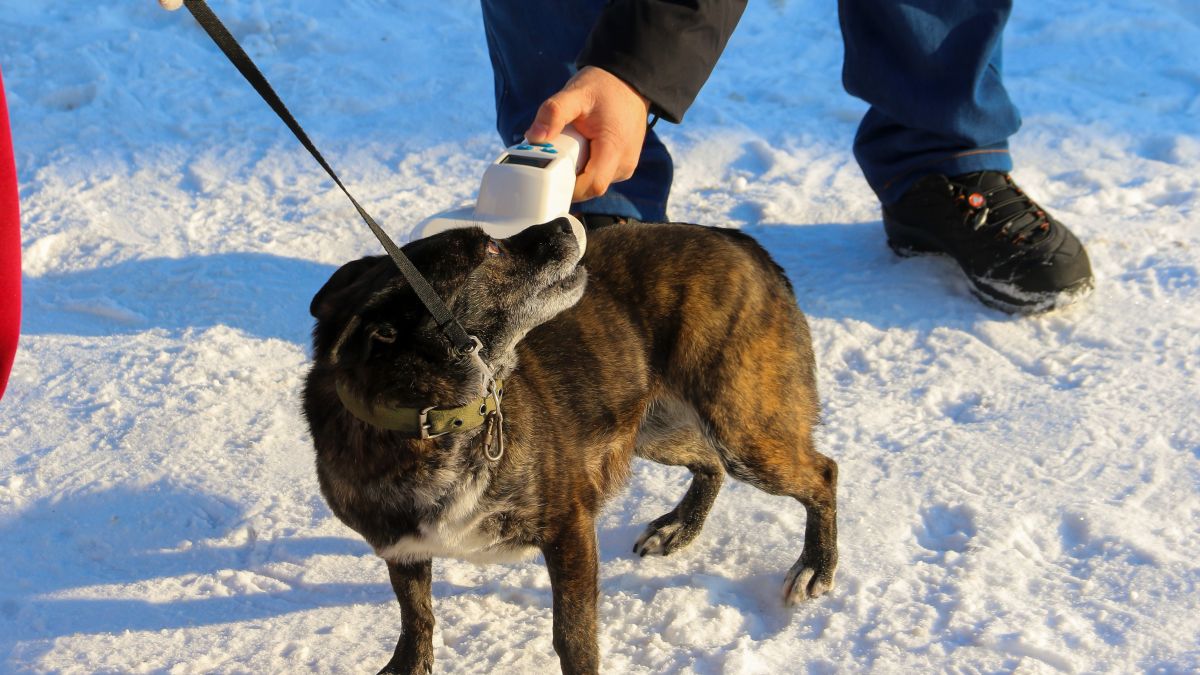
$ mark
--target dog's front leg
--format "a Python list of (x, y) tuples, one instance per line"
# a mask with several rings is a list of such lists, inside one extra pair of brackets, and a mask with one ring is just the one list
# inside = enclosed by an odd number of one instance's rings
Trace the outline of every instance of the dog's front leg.
[(582, 515), (571, 519), (543, 549), (552, 587), (553, 601), (553, 643), (564, 675), (595, 675), (599, 669), (599, 652), (597, 636), (598, 562), (594, 519)]
[(432, 608), (431, 579), (431, 561), (426, 561), (404, 564), (388, 561), (387, 565), (392, 586), (401, 608), (401, 632), (393, 657), (379, 673), (414, 675), (423, 675), (433, 672), (433, 653), (432, 638), (435, 621)]

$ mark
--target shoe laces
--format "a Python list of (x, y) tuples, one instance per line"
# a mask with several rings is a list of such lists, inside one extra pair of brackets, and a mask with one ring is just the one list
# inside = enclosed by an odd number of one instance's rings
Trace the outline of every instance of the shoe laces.
[(996, 240), (1007, 239), (1016, 246), (1032, 244), (1044, 238), (1051, 231), (1051, 222), (1045, 211), (1019, 188), (1008, 174), (1002, 174), (1003, 180), (992, 185), (984, 185), (984, 179), (988, 177), (988, 172), (978, 172), (950, 179), (950, 186), (956, 202), (964, 214), (965, 223), (976, 232), (990, 231)]

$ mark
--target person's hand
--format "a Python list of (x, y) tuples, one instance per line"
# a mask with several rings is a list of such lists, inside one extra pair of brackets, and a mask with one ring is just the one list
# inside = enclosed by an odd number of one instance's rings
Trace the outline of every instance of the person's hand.
[(159, 4), (165, 9), (172, 11), (179, 9), (183, 5), (183, 0), (158, 0)]
[(636, 169), (646, 134), (649, 101), (621, 79), (600, 68), (587, 66), (574, 75), (560, 91), (549, 98), (540, 107), (533, 123), (525, 135), (530, 142), (546, 142), (559, 135), (567, 124), (572, 124), (590, 143), (588, 163), (576, 179), (573, 201), (580, 201), (604, 195), (611, 183), (628, 179)]

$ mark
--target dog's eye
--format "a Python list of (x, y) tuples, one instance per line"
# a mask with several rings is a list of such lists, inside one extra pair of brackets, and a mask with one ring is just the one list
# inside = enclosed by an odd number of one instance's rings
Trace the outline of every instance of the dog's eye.
[(397, 337), (396, 331), (392, 326), (385, 324), (380, 324), (371, 328), (369, 332), (370, 338), (380, 342), (389, 344), (394, 343)]
[(499, 244), (495, 239), (490, 239), (487, 244), (486, 251), (489, 256), (499, 256), (504, 254), (504, 253)]

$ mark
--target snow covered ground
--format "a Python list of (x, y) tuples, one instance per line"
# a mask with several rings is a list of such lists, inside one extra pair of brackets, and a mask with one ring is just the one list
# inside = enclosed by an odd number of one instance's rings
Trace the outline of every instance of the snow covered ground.
[[(601, 521), (601, 645), (608, 673), (1198, 672), (1200, 666), (1200, 6), (1192, 0), (1019, 3), (1006, 42), (1007, 79), (1026, 124), (1014, 143), (1018, 179), (1086, 241), (1099, 281), (1095, 294), (1080, 306), (1040, 318), (1016, 320), (981, 307), (948, 262), (895, 259), (883, 243), (877, 208), (848, 151), (863, 105), (842, 93), (835, 2), (774, 0), (752, 4), (714, 77), (681, 128), (661, 128), (678, 161), (673, 218), (742, 227), (765, 244), (789, 272), (814, 329), (825, 414), (820, 447), (841, 463), (841, 568), (835, 593), (791, 612), (777, 601), (783, 575), (798, 553), (805, 522), (799, 505), (728, 482), (700, 539), (675, 557), (641, 560), (629, 551), (643, 524), (675, 504), (687, 473), (644, 463)], [(318, 494), (297, 395), (307, 358), (308, 299), (338, 264), (378, 249), (347, 203), (184, 13), (167, 14), (151, 0), (100, 3), (0, 1), (0, 47), (22, 184), (25, 333), (0, 422), (0, 670), (48, 672), (374, 672), (393, 648), (399, 619), (382, 563), (326, 509)], [(370, 211), (403, 239), (421, 217), (469, 198), (498, 143), (491, 129), (491, 80), (476, 2), (215, 0), (220, 12)], [(555, 672), (548, 578), (541, 563), (486, 566), (435, 562), (436, 652), (440, 672)]]

